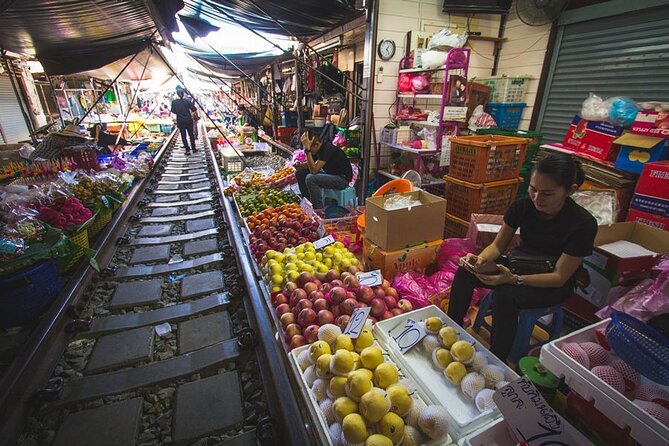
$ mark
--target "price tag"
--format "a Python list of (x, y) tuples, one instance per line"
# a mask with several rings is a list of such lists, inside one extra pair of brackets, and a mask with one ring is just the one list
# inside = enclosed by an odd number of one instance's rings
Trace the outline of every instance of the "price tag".
[(495, 392), (493, 399), (519, 441), (529, 446), (572, 446), (592, 444), (583, 438), (573, 438), (569, 431), (574, 431), (546, 402), (541, 394), (529, 379), (521, 377)]
[(357, 339), (363, 328), (369, 314), (371, 310), (371, 307), (364, 307), (355, 309), (343, 333), (353, 339)]
[(308, 215), (313, 215), (314, 211), (312, 203), (307, 199), (306, 198), (302, 198), (300, 202), (300, 206), (303, 211)]
[(401, 353), (405, 353), (421, 341), (427, 334), (424, 327), (411, 319), (407, 319), (405, 325), (397, 327), (393, 330), (391, 330), (390, 335), (397, 345)]
[(313, 242), (314, 248), (319, 249), (320, 249), (331, 244), (335, 242), (335, 238), (331, 235), (329, 235), (325, 237), (320, 239)]
[(382, 274), (380, 270), (375, 270), (373, 271), (361, 273), (357, 273), (356, 276), (358, 280), (360, 286), (375, 286), (383, 284), (383, 279)]

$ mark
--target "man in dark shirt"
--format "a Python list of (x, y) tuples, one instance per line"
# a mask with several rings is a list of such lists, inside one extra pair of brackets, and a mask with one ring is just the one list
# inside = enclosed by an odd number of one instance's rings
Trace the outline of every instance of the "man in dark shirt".
[(189, 155), (191, 151), (188, 141), (190, 138), (190, 144), (194, 153), (197, 151), (195, 143), (195, 139), (193, 130), (194, 126), (193, 114), (196, 110), (196, 109), (192, 102), (187, 99), (184, 99), (184, 89), (179, 86), (177, 89), (177, 93), (178, 99), (173, 100), (170, 111), (176, 115), (176, 125), (180, 132), (182, 141), (187, 155)]
[(322, 189), (330, 189), (341, 190), (347, 188), (352, 178), (352, 169), (350, 163), (343, 151), (326, 140), (320, 140), (308, 131), (302, 135), (301, 141), (307, 156), (307, 166), (296, 170), (296, 176), (301, 195), (310, 200), (315, 210), (323, 208), (322, 197)]

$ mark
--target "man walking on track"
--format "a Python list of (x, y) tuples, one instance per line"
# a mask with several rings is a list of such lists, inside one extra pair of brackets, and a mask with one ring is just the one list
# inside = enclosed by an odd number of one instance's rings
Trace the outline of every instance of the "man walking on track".
[[(197, 151), (195, 143), (194, 130), (194, 120), (193, 115), (196, 111), (196, 108), (190, 100), (184, 98), (185, 91), (181, 86), (177, 86), (176, 93), (177, 93), (178, 99), (173, 100), (170, 111), (176, 115), (176, 125), (180, 132), (182, 141), (187, 155), (191, 154), (191, 146), (193, 153)], [(190, 147), (188, 141), (190, 139)]]

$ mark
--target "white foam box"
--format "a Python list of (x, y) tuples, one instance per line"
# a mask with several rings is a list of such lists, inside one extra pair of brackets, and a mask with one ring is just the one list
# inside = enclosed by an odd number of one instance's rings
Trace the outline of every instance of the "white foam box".
[[(312, 420), (316, 421), (315, 428), (320, 438), (319, 444), (323, 445), (336, 446), (340, 443), (334, 443), (329, 434), (329, 428), (326, 418), (321, 410), (314, 394), (307, 384), (298, 362), (298, 357), (301, 352), (310, 348), (310, 344), (292, 350), (289, 354), (289, 360), (291, 368), (297, 376), (301, 394), (306, 404), (309, 413)], [(410, 393), (413, 393), (412, 397), (414, 401), (421, 400), (427, 405), (431, 404), (419, 395), (415, 381), (410, 379), (409, 382), (403, 382), (407, 387)], [(450, 435), (446, 439), (435, 440), (424, 443), (423, 446), (434, 446), (449, 445), (454, 443)], [(381, 348), (384, 352), (388, 353), (382, 342), (375, 342), (375, 345)], [(386, 362), (395, 363), (399, 370), (401, 365), (386, 357)]]
[[(459, 446), (517, 446), (519, 442), (515, 438), (508, 423), (503, 418), (499, 418), (487, 426), (482, 428), (462, 439), (458, 443)], [(567, 431), (578, 445), (591, 445), (592, 443), (588, 440), (568, 422), (563, 420), (563, 424), (565, 431)]]
[(465, 340), (473, 344), (476, 351), (483, 351), (487, 355), (489, 364), (494, 364), (505, 368), (505, 380), (510, 381), (518, 378), (517, 374), (504, 363), (491, 353), (474, 338), (436, 306), (432, 305), (427, 307), (409, 312), (377, 323), (372, 330), (377, 340), (387, 346), (396, 363), (401, 366), (403, 372), (417, 383), (417, 389), (422, 398), (429, 404), (443, 405), (449, 414), (452, 434), (457, 440), (502, 416), (497, 408), (486, 411), (482, 413), (477, 409), (473, 401), (463, 394), (459, 386), (452, 384), (432, 363), (431, 352), (427, 352), (420, 343), (402, 355), (394, 342), (388, 333), (399, 326), (404, 326), (409, 318), (417, 322), (423, 321), (429, 317), (439, 317), (445, 326), (452, 326), (457, 330), (460, 340)]
[[(596, 342), (595, 330), (609, 326), (610, 318), (602, 321), (545, 344), (541, 349), (540, 360), (543, 365), (554, 374), (560, 378), (564, 378), (567, 385), (588, 401), (594, 401), (594, 406), (621, 428), (630, 427), (630, 435), (638, 442), (644, 445), (664, 445), (669, 444), (669, 428), (643, 410), (626, 397), (601, 380), (589, 370), (568, 356), (560, 348), (566, 343)], [(664, 389), (669, 391), (669, 386), (661, 386), (656, 383), (652, 383)], [(646, 378), (641, 376), (642, 381), (650, 381)]]

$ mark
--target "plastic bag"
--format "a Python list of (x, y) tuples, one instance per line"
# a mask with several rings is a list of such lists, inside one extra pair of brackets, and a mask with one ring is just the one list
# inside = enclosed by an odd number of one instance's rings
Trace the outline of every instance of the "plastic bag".
[(347, 143), (345, 138), (342, 134), (338, 133), (337, 134), (332, 141), (332, 144), (339, 147), (345, 147)]
[(596, 315), (602, 319), (608, 318), (613, 311), (622, 311), (645, 322), (654, 317), (665, 313), (669, 313), (669, 257), (665, 256), (652, 270), (660, 273), (653, 279), (645, 279), (624, 295), (611, 304), (598, 311)]
[(609, 113), (609, 107), (602, 98), (592, 93), (590, 93), (588, 98), (583, 102), (580, 115), (583, 119), (591, 121), (604, 121), (608, 119)]
[(18, 149), (19, 156), (22, 158), (27, 160), (30, 159), (30, 155), (36, 150), (32, 145), (25, 143)]
[(625, 127), (630, 127), (633, 123), (640, 108), (635, 101), (627, 97), (613, 97), (604, 101), (604, 105), (608, 110), (608, 115), (607, 120), (612, 124)]
[(399, 194), (394, 194), (384, 201), (384, 209), (389, 210), (393, 210), (409, 208), (409, 209), (416, 206), (420, 206), (422, 203), (421, 201), (408, 196), (404, 196)]
[(414, 309), (418, 309), (430, 305), (429, 297), (433, 294), (431, 285), (425, 275), (414, 272), (404, 272), (396, 275), (391, 286), (397, 290), (398, 294), (402, 298), (410, 301)]
[(468, 33), (459, 34), (453, 33), (450, 29), (444, 28), (431, 37), (428, 46), (428, 50), (432, 50), (447, 51), (452, 48), (462, 48), (467, 43)]
[(498, 127), (493, 117), (489, 114), (484, 111), (483, 105), (478, 105), (473, 111), (471, 116), (468, 122), (468, 127), (471, 131), (475, 131), (482, 128)]
[(426, 69), (442, 67), (446, 61), (447, 53), (442, 51), (431, 50), (424, 52), (421, 56), (421, 66)]
[(429, 90), (430, 86), (430, 80), (431, 76), (428, 74), (421, 74), (415, 76), (411, 79), (412, 89), (413, 92), (418, 93), (424, 92)]
[(398, 82), (398, 91), (402, 93), (411, 92), (413, 87), (412, 86), (412, 81), (413, 75), (408, 73), (401, 73)]

